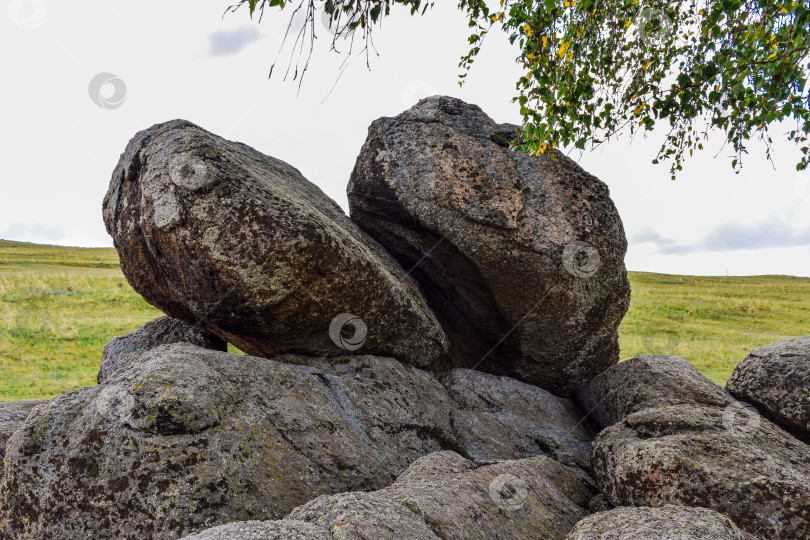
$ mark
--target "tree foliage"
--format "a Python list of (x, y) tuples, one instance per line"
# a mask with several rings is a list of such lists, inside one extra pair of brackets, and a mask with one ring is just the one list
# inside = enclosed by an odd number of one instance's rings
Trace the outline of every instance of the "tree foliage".
[[(669, 131), (654, 161), (669, 162), (673, 179), (687, 157), (700, 149), (711, 131), (721, 131), (732, 151), (732, 168), (738, 170), (752, 140), (764, 141), (766, 157), (771, 158), (771, 130), (777, 130), (802, 150), (798, 170), (807, 168), (810, 120), (810, 93), (807, 86), (810, 52), (810, 1), (741, 0), (556, 0), (458, 0), (458, 6), (470, 20), (469, 53), (460, 59), (462, 85), (489, 32), (494, 28), (504, 31), (520, 51), (516, 60), (526, 71), (516, 85), (516, 99), (523, 117), (523, 136), (513, 144), (521, 151), (540, 154), (550, 146), (590, 148), (625, 132), (649, 131), (663, 123)], [(325, 12), (332, 25), (332, 49), (343, 40), (350, 42), (349, 56), (358, 36), (367, 55), (373, 47), (372, 32), (396, 5), (420, 15), (434, 5), (432, 0), (242, 0), (231, 9), (248, 3), (251, 14), (264, 12), (265, 7), (284, 8), (291, 4), (306, 16), (306, 24), (298, 30), (295, 41), (305, 72), (316, 34), (315, 20)]]

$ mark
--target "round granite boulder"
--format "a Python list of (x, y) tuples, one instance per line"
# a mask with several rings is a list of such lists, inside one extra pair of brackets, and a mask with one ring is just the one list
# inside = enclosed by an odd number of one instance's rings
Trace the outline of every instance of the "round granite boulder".
[(561, 395), (570, 395), (574, 389), (618, 361), (617, 329), (629, 305), (630, 289), (623, 261), (627, 245), (623, 227), (606, 185), (555, 149), (536, 157), (510, 150), (509, 141), (517, 137), (517, 126), (496, 124), (480, 108), (451, 97), (429, 97), (395, 118), (381, 118), (372, 124), (347, 188), (352, 220), (389, 250), (422, 286), (431, 305), (451, 341), (450, 361), (457, 367), (473, 368), (522, 380)]

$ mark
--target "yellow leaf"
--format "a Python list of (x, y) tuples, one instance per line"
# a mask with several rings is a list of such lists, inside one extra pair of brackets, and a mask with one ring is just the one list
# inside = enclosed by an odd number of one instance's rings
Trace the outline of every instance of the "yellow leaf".
[(544, 153), (547, 147), (546, 143), (541, 143), (539, 147), (539, 151), (542, 155)]
[(645, 64), (643, 68), (643, 70), (645, 70), (646, 71), (650, 63), (650, 60), (648, 60)]
[(532, 53), (531, 53), (527, 55), (527, 58), (534, 60), (538, 58), (537, 56)]
[(542, 36), (542, 46), (545, 47), (547, 46), (548, 41), (548, 37), (546, 36)]
[(532, 34), (531, 27), (529, 24), (525, 24), (523, 28), (526, 32), (528, 36), (531, 36)]
[(640, 115), (643, 110), (646, 103), (647, 102), (642, 101), (642, 102), (634, 111), (634, 112), (636, 115)]
[(563, 58), (566, 54), (570, 45), (570, 41), (566, 40), (564, 40), (561, 44), (559, 49), (557, 53), (560, 58)]
[(625, 28), (627, 28), (631, 26), (632, 22), (633, 21), (628, 20), (625, 24)]

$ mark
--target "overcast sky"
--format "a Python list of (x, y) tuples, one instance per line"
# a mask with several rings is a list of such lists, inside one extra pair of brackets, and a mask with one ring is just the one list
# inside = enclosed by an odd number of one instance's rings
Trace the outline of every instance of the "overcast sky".
[[(520, 122), (517, 108), (510, 102), (521, 70), (514, 62), (515, 53), (499, 34), (491, 35), (464, 88), (457, 87), (458, 59), (464, 53), (468, 29), (454, 2), (441, 2), (424, 17), (412, 18), (401, 8), (377, 33), (377, 52), (369, 72), (362, 57), (355, 58), (337, 81), (342, 57), (329, 53), (325, 30), (300, 93), (297, 83), (266, 76), (278, 50), (290, 12), (271, 11), (260, 25), (244, 11), (222, 17), (229, 0), (111, 2), (98, 0), (75, 2), (7, 0), (8, 13), (0, 16), (0, 50), (3, 57), (0, 114), (0, 238), (67, 245), (111, 246), (101, 219), (101, 204), (114, 166), (130, 138), (140, 129), (174, 118), (184, 118), (228, 139), (241, 141), (290, 163), (347, 210), (346, 184), (370, 123), (378, 117), (395, 115), (429, 94), (448, 94), (479, 105), (498, 122)], [(656, 134), (646, 139), (620, 140), (583, 155), (571, 154), (583, 167), (607, 183), (622, 217), (630, 244), (626, 265), (632, 270), (711, 275), (786, 274), (810, 276), (810, 174), (796, 172), (797, 148), (776, 140), (775, 170), (756, 145), (739, 175), (733, 173), (721, 137), (709, 142), (708, 149), (688, 163), (677, 181), (670, 181), (667, 167), (650, 163), (660, 140)]]

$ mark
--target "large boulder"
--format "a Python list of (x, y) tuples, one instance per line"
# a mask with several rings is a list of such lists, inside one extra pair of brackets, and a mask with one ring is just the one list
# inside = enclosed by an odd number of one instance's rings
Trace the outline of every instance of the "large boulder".
[(509, 149), (509, 141), (517, 137), (517, 126), (497, 124), (478, 107), (450, 97), (430, 97), (394, 118), (381, 118), (372, 124), (347, 189), (352, 219), (393, 254), (420, 284), (451, 342), (452, 364), (517, 378), (564, 396), (618, 360), (617, 328), (628, 307), (630, 291), (623, 260), (627, 246), (623, 226), (606, 186), (556, 149), (534, 157)]
[(789, 539), (802, 540), (810, 538), (810, 448), (767, 420), (757, 416), (735, 417), (740, 411), (733, 405), (726, 409), (685, 405), (675, 405), (646, 409), (632, 414), (619, 423), (604, 430), (594, 441), (591, 460), (593, 472), (602, 490), (615, 506), (659, 506), (670, 504), (710, 508), (727, 515), (741, 529), (761, 539)]
[[(576, 470), (588, 484), (594, 481), (588, 477), (590, 444), (596, 433), (589, 423), (583, 421), (581, 412), (572, 400), (557, 397), (544, 390), (516, 380), (467, 369), (457, 368), (434, 374), (404, 368), (400, 363), (387, 359), (365, 357), (319, 358), (285, 355), (277, 359), (286, 363), (307, 365), (329, 373), (330, 382), (341, 388), (340, 394), (350, 406), (354, 415), (368, 430), (372, 438), (382, 435), (376, 442), (384, 447), (391, 444), (389, 433), (392, 426), (401, 422), (402, 410), (433, 410), (438, 415), (437, 403), (445, 406), (441, 412), (449, 417), (449, 426), (445, 426), (442, 415), (441, 431), (437, 431), (435, 418), (426, 414), (420, 428), (443, 438), (447, 448), (451, 448), (474, 460), (513, 459), (544, 454)], [(376, 401), (381, 380), (392, 389), (385, 399), (393, 404), (382, 408)], [(432, 401), (425, 398), (425, 388), (435, 389), (435, 380), (441, 385), (446, 396)], [(391, 448), (390, 454), (407, 456), (407, 465), (413, 460), (411, 454)], [(417, 373), (419, 377), (416, 385), (411, 381)]]
[[(563, 539), (576, 522), (587, 515), (585, 508), (591, 493), (570, 470), (555, 461), (542, 457), (484, 465), (469, 461), (452, 452), (440, 452), (422, 458), (415, 463), (390, 487), (372, 493), (346, 493), (321, 497), (295, 510), (283, 521), (245, 524), (236, 523), (192, 536), (188, 540), (241, 540), (245, 538), (274, 538), (280, 528), (306, 532), (301, 538), (367, 539), (378, 538), (405, 540), (479, 540), (529, 538), (549, 540)], [(317, 527), (317, 534), (304, 529), (305, 525)], [(243, 536), (247, 532), (256, 536)]]
[(780, 340), (753, 351), (737, 365), (726, 385), (726, 389), (735, 397), (757, 407), (761, 413), (805, 442), (810, 443), (810, 336)]
[(453, 369), (437, 376), (457, 405), (450, 413), (451, 422), (459, 444), (466, 456), (474, 460), (513, 459), (518, 456), (547, 455), (583, 473), (589, 469), (590, 444), (596, 433), (572, 400), (556, 397), (543, 389), (506, 377), (500, 377), (468, 369)]
[(155, 126), (137, 134), (126, 148), (114, 172), (104, 204), (104, 221), (119, 253), (123, 271), (133, 288), (165, 313), (210, 332), (250, 354), (266, 357), (285, 352), (313, 355), (337, 355), (363, 348), (363, 353), (387, 355), (420, 367), (442, 361), (448, 341), (413, 279), (375, 242), (350, 221), (336, 204), (291, 166), (241, 144), (224, 140), (188, 122), (178, 120)]
[(578, 523), (566, 540), (747, 540), (756, 540), (753, 536), (742, 531), (728, 518), (714, 511), (702, 508), (692, 508), (683, 506), (668, 505), (661, 507), (621, 507), (589, 516)]
[(600, 433), (592, 445), (591, 467), (601, 489), (614, 506), (659, 506), (670, 504), (709, 508), (725, 514), (741, 529), (759, 538), (789, 538), (802, 539), (810, 537), (810, 448), (758, 414), (755, 409), (735, 400), (722, 389), (701, 375), (682, 358), (665, 356), (637, 357), (609, 369), (580, 391), (580, 401), (601, 426), (610, 425)]
[(113, 338), (108, 344), (104, 346), (97, 382), (101, 384), (111, 377), (117, 368), (123, 357), (129, 354), (140, 354), (161, 345), (177, 343), (188, 343), (212, 350), (227, 351), (227, 343), (215, 336), (204, 331), (198, 326), (193, 326), (168, 316), (164, 316), (149, 322), (131, 333)]
[[(587, 515), (586, 505), (592, 493), (571, 470), (554, 461), (542, 456), (515, 461), (506, 461), (484, 466), (471, 462), (452, 452), (441, 452), (424, 457), (413, 464), (392, 486), (374, 493), (361, 493), (321, 497), (293, 511), (288, 517), (320, 525), (334, 531), (336, 524), (347, 529), (347, 538), (398, 538), (412, 540), (431, 538), (450, 540), (476, 540), (524, 538), (562, 539), (578, 520)], [(413, 528), (398, 526), (409, 521), (415, 522)]]
[[(36, 409), (13, 436), (8, 447), (7, 464), (0, 491), (0, 536), (56, 538), (74, 537), (170, 539), (232, 521), (279, 519), (296, 507), (319, 496), (355, 490), (375, 490), (389, 485), (419, 457), (438, 451), (453, 450), (469, 457), (518, 459), (543, 454), (594, 494), (596, 490), (585, 463), (590, 435), (569, 403), (542, 391), (533, 393), (518, 382), (474, 372), (449, 373), (441, 383), (430, 373), (385, 357), (348, 356), (325, 359), (285, 356), (278, 361), (213, 351), (184, 343), (160, 346), (140, 355), (128, 354), (105, 384), (64, 393)], [(456, 423), (465, 410), (493, 427), (467, 433), (469, 423)], [(529, 430), (501, 441), (498, 434), (510, 430)], [(546, 426), (552, 435), (531, 439)]]
[(702, 374), (687, 360), (681, 357), (663, 355), (637, 356), (614, 366), (600, 374), (577, 392), (577, 400), (589, 419), (599, 427), (604, 428), (619, 422), (628, 415), (644, 409), (679, 404), (725, 407), (735, 401), (730, 395)]

